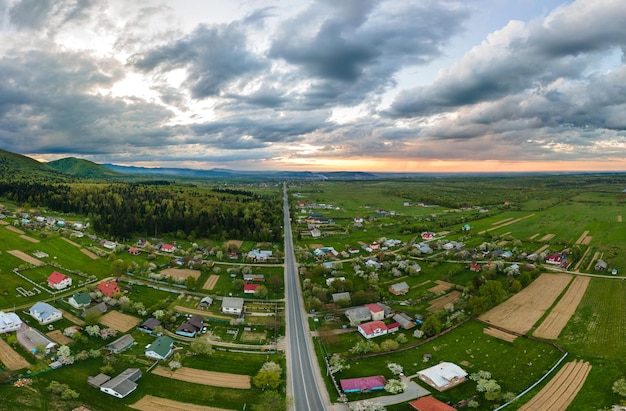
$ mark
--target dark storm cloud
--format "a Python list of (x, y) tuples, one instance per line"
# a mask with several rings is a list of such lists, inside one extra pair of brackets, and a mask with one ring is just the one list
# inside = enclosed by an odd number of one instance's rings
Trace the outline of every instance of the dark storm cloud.
[(11, 23), (20, 28), (35, 29), (50, 29), (72, 20), (82, 20), (87, 18), (89, 10), (96, 2), (93, 0), (76, 0), (72, 1), (56, 0), (21, 0), (16, 3), (10, 8), (9, 13)]
[(137, 69), (147, 72), (155, 71), (164, 72), (179, 68), (187, 68), (189, 73), (186, 82), (192, 93), (193, 97), (199, 99), (211, 96), (217, 96), (234, 83), (246, 83), (254, 74), (267, 67), (267, 64), (247, 49), (247, 38), (239, 23), (233, 23), (228, 25), (216, 27), (200, 26), (189, 35), (168, 45), (156, 48), (134, 57), (133, 64)]

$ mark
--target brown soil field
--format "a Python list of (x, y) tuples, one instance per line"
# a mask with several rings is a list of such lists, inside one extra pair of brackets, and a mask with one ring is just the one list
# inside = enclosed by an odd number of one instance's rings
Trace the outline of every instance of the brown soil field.
[(203, 406), (190, 403), (186, 403), (148, 395), (146, 395), (135, 403), (128, 406), (141, 411), (152, 411), (156, 410), (171, 411), (232, 411), (227, 409), (219, 408), (208, 406)]
[(429, 304), (428, 310), (432, 312), (438, 311), (442, 309), (449, 303), (453, 303), (461, 297), (462, 293), (459, 291), (453, 291), (449, 293), (436, 299), (431, 301)]
[(316, 249), (325, 247), (322, 245), (324, 244), (309, 244), (308, 248), (309, 247), (311, 249)]
[(189, 308), (181, 306), (175, 306), (174, 309), (175, 310), (180, 312), (192, 314), (196, 314), (200, 315), (204, 317), (209, 317), (221, 319), (234, 319), (231, 317), (214, 314), (206, 311)]
[(581, 276), (577, 276), (570, 285), (565, 294), (559, 301), (540, 325), (534, 332), (533, 335), (540, 338), (553, 339), (557, 339), (559, 335), (568, 322), (578, 306), (584, 295), (590, 280), (590, 277)]
[(509, 342), (513, 342), (517, 337), (516, 335), (491, 327), (489, 327), (482, 330), (486, 334), (505, 341)]
[(41, 241), (35, 238), (30, 237), (26, 235), (20, 235), (19, 237), (27, 241), (34, 243), (38, 243)]
[(539, 254), (549, 248), (550, 245), (548, 244), (546, 244), (544, 245), (535, 251), (535, 254)]
[(562, 368), (548, 383), (544, 388), (527, 403), (520, 408), (519, 411), (565, 411), (571, 402), (575, 397), (584, 383), (591, 368), (590, 364), (586, 362), (578, 362), (574, 361), (566, 364)]
[(497, 226), (495, 225), (500, 225), (507, 222), (514, 219), (512, 218), (514, 217), (509, 217), (511, 218), (508, 218), (495, 222), (490, 225), (492, 225)]
[(583, 239), (582, 244), (583, 245), (588, 245), (591, 241), (593, 237), (591, 236), (587, 236)]
[(589, 230), (585, 230), (580, 236), (575, 243), (576, 244), (578, 245), (582, 243), (582, 242), (588, 234), (589, 232)]
[(240, 249), (243, 243), (243, 241), (239, 240), (230, 240), (226, 242), (226, 244), (227, 248), (232, 249)]
[(77, 243), (67, 238), (63, 237), (61, 237), (61, 239), (74, 246), (78, 248), (79, 248), (82, 246)]
[(9, 230), (18, 234), (23, 235), (25, 234), (25, 232), (11, 225), (6, 225), (5, 228)]
[(52, 339), (54, 341), (61, 345), (66, 345), (74, 341), (70, 338), (66, 336), (59, 330), (53, 330), (55, 331), (48, 332), (46, 335)]
[(99, 258), (99, 256), (88, 250), (83, 248), (80, 249), (81, 252), (89, 257), (94, 260)]
[(509, 242), (506, 240), (504, 240), (497, 243), (498, 246), (503, 246), (507, 244)]
[(115, 311), (111, 311), (101, 317), (100, 322), (101, 324), (114, 329), (121, 332), (126, 332), (135, 327), (141, 320), (135, 317)]
[(41, 261), (19, 250), (8, 250), (7, 252), (12, 255), (30, 264), (32, 264), (38, 266), (44, 265), (44, 262)]
[(207, 280), (203, 286), (203, 289), (212, 290), (215, 286), (217, 282), (219, 279), (219, 275), (210, 275), (210, 276)]
[(245, 342), (258, 342), (260, 343), (264, 342), (267, 338), (267, 332), (265, 331), (261, 332), (243, 331), (243, 333), (241, 337), (241, 340)]
[(68, 312), (65, 310), (59, 308), (59, 309), (62, 313), (64, 319), (65, 318), (77, 325), (82, 326), (83, 326), (87, 323), (81, 319)]
[(554, 235), (556, 234), (547, 234), (538, 240), (544, 242), (546, 241), (549, 241), (556, 236)]
[(570, 282), (572, 276), (564, 274), (549, 274), (545, 273), (540, 276), (527, 287), (504, 302), (480, 316), (481, 320), (494, 324), (502, 328), (507, 329), (522, 334), (527, 333), (531, 328), (543, 315)]
[(162, 366), (158, 366), (151, 372), (154, 374), (178, 380), (212, 386), (228, 388), (247, 389), (251, 389), (251, 378), (247, 375), (233, 374), (202, 370), (185, 367), (182, 367), (174, 371)]
[(8, 225), (9, 223), (7, 221), (1, 220), (0, 221), (0, 225)]
[(482, 231), (477, 234), (484, 234), (487, 232), (495, 230), (524, 220), (535, 215), (536, 214), (529, 214), (529, 215), (519, 218), (513, 220), (507, 221), (501, 224)]
[(622, 215), (618, 215), (617, 218), (617, 222), (621, 223), (622, 221)]
[(18, 370), (24, 368), (30, 367), (30, 363), (21, 356), (2, 339), (0, 339), (0, 360), (8, 369), (13, 370)]
[(194, 277), (196, 280), (201, 274), (200, 270), (184, 269), (173, 268), (169, 268), (164, 270), (163, 271), (162, 269), (161, 274), (174, 277), (183, 278), (185, 279), (190, 276)]
[(541, 234), (537, 233), (535, 234), (530, 237), (529, 236), (529, 240), (531, 240), (539, 236)]
[[(599, 258), (600, 252), (598, 251), (594, 253), (594, 255), (589, 263), (587, 267), (587, 270), (590, 270), (595, 261)], [(576, 264), (575, 270), (578, 270), (578, 267), (583, 260), (590, 249), (589, 247), (587, 250), (577, 265)]]
[(435, 294), (439, 294), (448, 290), (453, 287), (454, 287), (454, 284), (439, 280), (436, 280), (437, 285), (428, 289), (428, 291), (429, 291)]

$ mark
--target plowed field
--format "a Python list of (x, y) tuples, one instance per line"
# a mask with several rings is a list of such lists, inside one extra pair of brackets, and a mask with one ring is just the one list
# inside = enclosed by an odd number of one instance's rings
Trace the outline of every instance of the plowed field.
[(574, 361), (566, 364), (539, 393), (526, 404), (519, 409), (519, 411), (565, 411), (584, 383), (591, 368), (590, 363)]
[(179, 380), (200, 384), (226, 388), (251, 389), (250, 376), (246, 375), (234, 374), (202, 370), (184, 367), (172, 371), (168, 368), (161, 366), (157, 366), (152, 372), (157, 375)]
[(194, 404), (175, 401), (150, 395), (146, 395), (134, 404), (128, 405), (132, 408), (143, 411), (165, 410), (166, 411), (230, 411), (230, 410), (208, 406), (203, 406)]
[(578, 306), (584, 295), (590, 280), (590, 277), (578, 276), (573, 281), (565, 294), (551, 311), (541, 324), (535, 331), (533, 335), (537, 337), (551, 339), (556, 339), (568, 322)]

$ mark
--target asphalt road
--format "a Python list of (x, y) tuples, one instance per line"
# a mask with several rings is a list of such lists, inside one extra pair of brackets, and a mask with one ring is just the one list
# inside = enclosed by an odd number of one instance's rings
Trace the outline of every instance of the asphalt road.
[(284, 220), (285, 258), (286, 319), (287, 347), (287, 384), (288, 396), (294, 399), (290, 409), (298, 411), (321, 411), (331, 409), (330, 404), (315, 357), (312, 341), (304, 307), (297, 271), (297, 266), (293, 246), (288, 203), (286, 192), (286, 186), (284, 186)]

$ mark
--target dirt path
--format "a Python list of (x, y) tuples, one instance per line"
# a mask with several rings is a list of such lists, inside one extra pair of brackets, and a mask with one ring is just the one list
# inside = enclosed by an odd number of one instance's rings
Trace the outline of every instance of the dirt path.
[(81, 248), (81, 245), (69, 239), (64, 237), (60, 237), (61, 239), (74, 246), (78, 248)]
[(129, 405), (129, 407), (142, 411), (153, 411), (157, 410), (170, 411), (232, 411), (227, 409), (219, 408), (208, 406), (203, 406), (190, 403), (186, 403), (148, 395), (146, 395), (134, 404)]
[(183, 381), (218, 387), (242, 389), (251, 389), (251, 380), (250, 376), (246, 375), (235, 374), (209, 371), (185, 367), (182, 367), (173, 371), (168, 368), (161, 366), (157, 366), (152, 372), (153, 374)]
[(557, 339), (559, 335), (575, 311), (583, 297), (590, 281), (590, 277), (577, 276), (571, 284), (565, 294), (551, 311), (538, 328), (534, 331), (533, 335), (540, 338), (553, 339)]
[(565, 411), (571, 402), (575, 397), (584, 383), (591, 368), (588, 362), (578, 362), (574, 361), (566, 364), (563, 367), (540, 392), (527, 403), (518, 410), (521, 411)]
[(17, 370), (25, 368), (30, 367), (30, 363), (27, 361), (2, 339), (0, 339), (0, 360), (8, 369), (13, 370)]
[(551, 274), (545, 273), (540, 276), (527, 287), (504, 302), (480, 316), (481, 320), (518, 333), (523, 334), (527, 333), (538, 320), (543, 316), (545, 312), (567, 286), (572, 279), (572, 275), (566, 274)]

